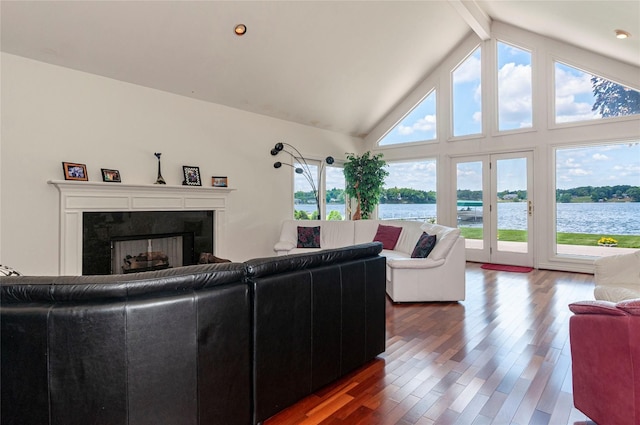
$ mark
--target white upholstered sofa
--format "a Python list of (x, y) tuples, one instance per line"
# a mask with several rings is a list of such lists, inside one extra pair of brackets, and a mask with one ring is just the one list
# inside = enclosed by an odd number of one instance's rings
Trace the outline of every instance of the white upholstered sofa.
[[(460, 234), (459, 229), (418, 221), (386, 220), (327, 221), (314, 220), (287, 220), (282, 225), (280, 240), (275, 244), (274, 249), (278, 255), (282, 255), (348, 246), (373, 241), (380, 224), (402, 228), (394, 250), (383, 249), (381, 255), (387, 258), (386, 275), (386, 292), (394, 302), (447, 301), (460, 301), (465, 299), (465, 254), (464, 239)], [(320, 227), (320, 248), (297, 248), (298, 227)], [(411, 254), (423, 232), (436, 236), (436, 245), (426, 258), (411, 258)]]
[(595, 299), (610, 301), (616, 303), (625, 300), (640, 298), (640, 249), (630, 253), (598, 258), (595, 262), (595, 285), (594, 293)]

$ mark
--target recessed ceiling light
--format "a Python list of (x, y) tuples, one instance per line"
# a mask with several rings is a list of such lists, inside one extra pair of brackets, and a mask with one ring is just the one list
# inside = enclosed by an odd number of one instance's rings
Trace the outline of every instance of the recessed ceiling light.
[(615, 32), (616, 38), (621, 39), (625, 39), (631, 36), (631, 34), (623, 30), (617, 29), (613, 32)]
[(246, 25), (242, 24), (239, 24), (235, 26), (234, 31), (236, 35), (241, 36), (245, 34), (247, 30), (247, 29)]

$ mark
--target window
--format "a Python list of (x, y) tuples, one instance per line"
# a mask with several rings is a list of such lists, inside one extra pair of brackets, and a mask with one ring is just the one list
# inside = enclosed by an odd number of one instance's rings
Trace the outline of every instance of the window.
[[(302, 174), (294, 171), (294, 218), (298, 220), (320, 219), (333, 220), (345, 220), (345, 196), (344, 191), (345, 183), (343, 170), (341, 166), (323, 164), (321, 169), (318, 161), (307, 160), (307, 165), (295, 163), (293, 167), (303, 170)], [(318, 184), (320, 174), (325, 174), (325, 187)], [(314, 187), (317, 189), (318, 201), (325, 200), (325, 202), (319, 202), (320, 214), (318, 214), (318, 204)]]
[(405, 162), (389, 162), (387, 169), (389, 173), (386, 179), (378, 212), (378, 219), (385, 219), (428, 220), (432, 222), (436, 222), (436, 159), (426, 159), (417, 161)]
[(378, 142), (380, 146), (404, 143), (436, 140), (436, 91), (433, 90), (393, 128)]
[(316, 196), (318, 185), (318, 165), (308, 160), (306, 164), (294, 163), (294, 169), (299, 169), (303, 171), (302, 173), (294, 172), (294, 219), (318, 219), (318, 208), (316, 200)]
[(346, 203), (345, 198), (345, 181), (343, 168), (338, 166), (327, 166), (325, 170), (325, 193), (326, 211), (325, 218), (328, 220), (342, 220), (346, 219), (345, 208)]
[(601, 238), (613, 238), (619, 248), (640, 248), (640, 168), (640, 140), (632, 143), (617, 143), (580, 147), (558, 148), (555, 153), (556, 165), (556, 253), (561, 254), (600, 256), (618, 254), (619, 251), (601, 247)]
[(481, 71), (481, 49), (479, 46), (475, 51), (460, 64), (452, 73), (452, 102), (453, 108), (452, 113), (453, 133), (453, 137), (477, 134), (482, 133)]
[(557, 123), (563, 123), (639, 114), (640, 110), (640, 92), (631, 89), (598, 76), (593, 75), (559, 62), (555, 62), (555, 119)]
[(532, 78), (531, 53), (527, 51), (502, 42), (497, 42), (498, 83), (498, 131), (504, 131), (532, 127)]

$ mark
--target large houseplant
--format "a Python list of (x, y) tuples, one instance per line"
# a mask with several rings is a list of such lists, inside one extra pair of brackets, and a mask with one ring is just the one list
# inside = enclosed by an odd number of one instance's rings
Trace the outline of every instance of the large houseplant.
[(348, 195), (357, 200), (358, 206), (356, 212), (351, 219), (368, 219), (375, 207), (379, 202), (385, 177), (389, 174), (384, 168), (388, 165), (382, 158), (384, 154), (380, 153), (373, 155), (368, 151), (360, 156), (351, 153), (347, 155), (347, 161), (344, 166), (344, 172), (346, 183), (345, 191)]

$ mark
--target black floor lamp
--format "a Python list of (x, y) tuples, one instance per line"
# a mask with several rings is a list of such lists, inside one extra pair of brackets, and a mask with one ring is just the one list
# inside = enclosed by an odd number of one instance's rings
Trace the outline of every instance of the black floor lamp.
[[(293, 164), (285, 163), (278, 161), (274, 163), (274, 168), (280, 168), (284, 165), (288, 166), (294, 169), (295, 172), (304, 176), (310, 185), (314, 194), (319, 218), (320, 218), (320, 205), (318, 189), (315, 183), (309, 166), (306, 159), (303, 156), (296, 148), (289, 144), (278, 142), (270, 152), (272, 156), (277, 156), (280, 152), (284, 152), (300, 165), (299, 167), (294, 166)], [(321, 163), (319, 175), (320, 181), (325, 167), (325, 163), (330, 165), (334, 163), (334, 158), (328, 155), (322, 163)], [(286, 150), (285, 146), (291, 149), (293, 152)]]

